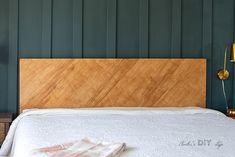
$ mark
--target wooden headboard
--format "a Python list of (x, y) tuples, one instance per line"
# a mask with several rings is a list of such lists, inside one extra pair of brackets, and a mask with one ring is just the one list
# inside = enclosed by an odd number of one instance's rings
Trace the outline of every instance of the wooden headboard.
[(179, 107), (194, 106), (205, 107), (206, 83), (206, 59), (20, 59), (20, 110), (32, 108), (69, 108), (92, 107)]

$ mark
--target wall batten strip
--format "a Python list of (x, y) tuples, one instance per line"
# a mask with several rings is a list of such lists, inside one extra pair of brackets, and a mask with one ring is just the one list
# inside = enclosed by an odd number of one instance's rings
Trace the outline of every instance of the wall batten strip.
[(117, 0), (108, 0), (107, 3), (107, 38), (106, 53), (106, 57), (108, 58), (112, 58), (116, 57), (116, 41), (117, 21)]
[[(235, 106), (234, 102), (235, 104), (235, 98), (234, 94), (235, 90), (235, 63), (233, 66), (233, 71), (232, 69), (233, 75), (232, 79), (233, 77), (232, 85), (233, 83), (232, 88), (233, 86), (232, 91), (232, 105), (233, 103), (232, 107), (234, 108)], [(233, 18), (234, 22), (233, 20), (233, 31), (234, 29), (233, 34), (233, 42), (235, 42), (235, 2), (234, 0), (234, 5), (233, 9), (234, 13)]]
[(50, 58), (52, 55), (52, 47), (51, 49), (52, 43), (52, 6), (52, 0), (43, 0), (43, 4), (42, 19), (42, 40), (41, 57), (44, 58)]
[(181, 36), (182, 14), (182, 0), (172, 0), (172, 29), (171, 34), (172, 32), (171, 49), (171, 57), (181, 57)]
[(17, 113), (18, 103), (18, 58), (18, 41), (19, 21), (19, 0), (9, 0), (9, 45), (9, 58), (8, 63), (9, 61), (8, 68), (8, 112)]
[(73, 57), (77, 57), (81, 58), (83, 55), (83, 0), (73, 0)]
[(149, 56), (149, 0), (140, 0), (140, 6), (139, 23), (139, 57), (144, 58), (150, 57)]
[(213, 0), (205, 0), (207, 1), (203, 1), (203, 20), (202, 24), (203, 29), (202, 50), (202, 57), (206, 58), (207, 60), (207, 100), (207, 107), (211, 107), (212, 99), (211, 100), (212, 86), (212, 59), (212, 29), (213, 5)]

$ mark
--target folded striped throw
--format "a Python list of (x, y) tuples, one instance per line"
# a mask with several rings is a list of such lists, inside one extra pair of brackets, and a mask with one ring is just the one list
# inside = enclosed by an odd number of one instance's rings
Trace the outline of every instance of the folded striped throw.
[(126, 150), (126, 144), (124, 143), (111, 143), (97, 140), (89, 138), (85, 138), (79, 141), (76, 141), (69, 143), (47, 147), (37, 149), (32, 152), (32, 156), (36, 156), (35, 157), (39, 156), (52, 157), (116, 157), (120, 156), (122, 152)]

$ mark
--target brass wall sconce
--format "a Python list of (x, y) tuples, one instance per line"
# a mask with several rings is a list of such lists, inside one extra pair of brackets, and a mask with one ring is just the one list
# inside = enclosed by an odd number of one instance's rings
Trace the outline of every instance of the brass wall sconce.
[[(228, 45), (225, 49), (224, 56), (224, 65), (223, 69), (220, 69), (217, 74), (219, 79), (222, 80), (227, 80), (229, 77), (229, 71), (227, 69), (227, 51), (229, 46)], [(231, 47), (230, 60), (231, 62), (235, 62), (235, 43), (232, 43)]]
[[(224, 57), (224, 65), (223, 69), (220, 69), (217, 74), (218, 78), (221, 80), (223, 93), (226, 105), (226, 109), (228, 113), (228, 104), (226, 94), (224, 82), (225, 79), (226, 81), (229, 77), (229, 71), (227, 69), (227, 54), (228, 48), (230, 45), (229, 45), (225, 48)], [(235, 43), (232, 43), (231, 46), (230, 59), (231, 62), (235, 62)]]

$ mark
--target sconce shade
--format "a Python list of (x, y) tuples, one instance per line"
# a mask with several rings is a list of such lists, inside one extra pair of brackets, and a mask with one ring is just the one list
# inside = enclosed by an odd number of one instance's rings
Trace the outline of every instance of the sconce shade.
[(232, 43), (231, 48), (231, 53), (230, 56), (231, 54), (230, 59), (231, 62), (235, 62), (235, 43)]
[[(217, 74), (218, 78), (221, 80), (227, 80), (229, 77), (229, 71), (227, 69), (227, 65), (226, 67), (227, 61), (227, 51), (229, 46), (228, 45), (225, 49), (224, 56), (224, 65), (223, 69), (220, 69)], [(235, 62), (235, 43), (232, 43), (231, 45), (230, 60), (231, 62)]]

